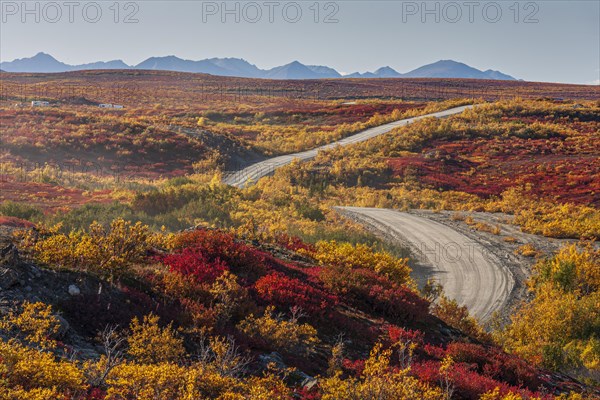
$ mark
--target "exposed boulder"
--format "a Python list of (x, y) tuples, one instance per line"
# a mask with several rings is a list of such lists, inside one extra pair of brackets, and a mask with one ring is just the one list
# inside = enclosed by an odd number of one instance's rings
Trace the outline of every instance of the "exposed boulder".
[(71, 284), (70, 286), (69, 284), (68, 291), (69, 295), (73, 296), (77, 296), (81, 294), (79, 287), (73, 284)]
[(17, 248), (12, 244), (8, 244), (0, 249), (0, 288), (5, 290), (18, 285), (23, 281), (23, 270), (19, 268), (20, 264), (19, 256)]

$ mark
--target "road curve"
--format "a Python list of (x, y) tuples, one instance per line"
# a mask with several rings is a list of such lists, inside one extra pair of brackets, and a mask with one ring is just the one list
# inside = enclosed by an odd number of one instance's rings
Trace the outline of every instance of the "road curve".
[(272, 174), (275, 169), (291, 163), (295, 159), (306, 161), (316, 157), (319, 151), (361, 142), (386, 133), (397, 127), (405, 125), (415, 121), (429, 117), (441, 118), (456, 114), (461, 113), (466, 109), (474, 107), (471, 105), (467, 105), (425, 115), (396, 121), (368, 129), (331, 143), (306, 151), (275, 157), (253, 164), (242, 170), (231, 173), (224, 177), (223, 183), (240, 188), (251, 185), (263, 177)]
[(413, 278), (421, 285), (428, 279), (433, 279), (442, 284), (446, 295), (469, 309), (470, 313), (482, 321), (488, 320), (494, 312), (506, 305), (515, 283), (512, 274), (497, 256), (488, 251), (481, 245), (454, 229), (435, 221), (408, 213), (388, 209), (353, 207), (336, 207), (337, 211), (361, 223), (372, 227), (391, 236), (409, 246), (416, 258), (416, 263), (413, 267)]

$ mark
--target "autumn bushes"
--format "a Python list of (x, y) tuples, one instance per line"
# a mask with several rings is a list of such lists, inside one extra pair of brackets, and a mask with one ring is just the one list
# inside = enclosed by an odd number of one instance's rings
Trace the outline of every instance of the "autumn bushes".
[(12, 311), (0, 321), (0, 333), (9, 334), (10, 339), (6, 340), (0, 337), (0, 393), (9, 398), (42, 400), (64, 396), (79, 396), (86, 392), (85, 377), (83, 372), (70, 362), (56, 357), (49, 351), (57, 347), (56, 335), (60, 325), (59, 321), (52, 311), (51, 307), (42, 303), (34, 303), (24, 302), (19, 312)]
[(39, 351), (13, 340), (5, 341), (0, 338), (0, 391), (5, 399), (21, 399), (44, 400), (64, 398), (77, 398), (85, 393), (86, 388), (84, 372), (72, 363), (65, 360), (57, 359), (53, 354)]
[[(299, 252), (318, 261), (323, 266), (316, 272), (317, 280), (305, 274), (305, 281), (283, 274), (287, 267), (277, 263), (268, 256), (234, 240), (232, 236), (218, 231), (200, 230), (180, 235), (173, 241), (176, 252), (160, 259), (174, 271), (184, 275), (193, 275), (201, 282), (211, 282), (220, 274), (229, 269), (242, 279), (243, 284), (253, 284), (252, 291), (261, 303), (274, 305), (283, 311), (297, 306), (310, 315), (321, 315), (342, 299), (358, 305), (367, 306), (374, 312), (401, 320), (411, 320), (427, 314), (429, 304), (414, 291), (406, 259), (398, 259), (385, 252), (376, 252), (370, 246), (331, 242), (320, 242), (313, 248), (296, 244)], [(218, 259), (213, 258), (215, 254), (219, 255)], [(295, 269), (296, 273), (304, 271)]]
[(600, 212), (596, 208), (570, 204), (556, 205), (549, 202), (541, 202), (533, 202), (526, 208), (515, 210), (515, 223), (521, 225), (526, 232), (543, 235), (548, 237), (563, 238), (600, 239)]
[[(411, 319), (427, 314), (428, 303), (415, 293), (409, 275), (410, 270), (405, 259), (398, 259), (385, 252), (376, 252), (370, 246), (331, 242), (319, 242), (313, 251), (311, 247), (295, 245), (300, 253), (318, 260), (322, 266), (317, 273), (318, 280), (306, 275), (304, 281), (284, 274), (286, 267), (272, 260), (269, 256), (233, 239), (232, 235), (210, 230), (199, 230), (179, 235), (174, 241), (175, 253), (162, 257), (161, 261), (170, 267), (172, 271), (185, 275), (193, 275), (201, 282), (211, 282), (226, 270), (230, 270), (242, 279), (243, 284), (253, 284), (252, 291), (262, 303), (274, 304), (281, 310), (297, 307), (310, 314), (319, 314), (332, 308), (342, 298), (355, 303), (369, 306), (373, 311), (401, 319)], [(302, 269), (295, 269), (296, 273), (303, 273)], [(213, 258), (215, 254), (219, 254), (218, 259)]]
[(509, 325), (498, 335), (500, 340), (508, 350), (533, 362), (551, 369), (572, 371), (588, 381), (597, 383), (600, 379), (600, 341), (598, 337), (600, 330), (600, 310), (598, 306), (600, 299), (600, 282), (598, 268), (600, 261), (598, 250), (590, 246), (586, 248), (579, 248), (574, 244), (561, 249), (554, 257), (538, 260), (530, 284), (534, 297), (531, 302), (522, 305), (513, 316)]
[(598, 105), (588, 102), (575, 109), (572, 103), (557, 104), (546, 101), (513, 100), (484, 105), (447, 119), (424, 119), (363, 143), (322, 152), (313, 161), (284, 171), (276, 178), (309, 189), (310, 197), (333, 204), (407, 209), (415, 208), (501, 212), (515, 214), (514, 222), (528, 232), (552, 237), (596, 239), (600, 237), (600, 215), (597, 211), (600, 167), (597, 156), (598, 128)]
[(308, 323), (299, 323), (298, 316), (293, 313), (291, 319), (286, 319), (281, 315), (274, 315), (274, 306), (270, 306), (265, 309), (264, 315), (256, 317), (252, 314), (247, 317), (238, 324), (238, 329), (243, 333), (253, 340), (258, 341), (268, 348), (272, 348), (285, 353), (297, 353), (308, 355), (314, 352), (314, 348), (319, 342), (316, 329)]
[(3, 109), (1, 119), (7, 135), (3, 135), (8, 153), (7, 159), (17, 165), (21, 162), (32, 165), (42, 164), (61, 165), (57, 175), (94, 174), (108, 176), (119, 175), (123, 177), (159, 176), (158, 174), (180, 174), (193, 171), (191, 167), (198, 155), (205, 154), (207, 147), (200, 142), (168, 130), (155, 124), (157, 118), (128, 114), (114, 113), (106, 114), (99, 111), (97, 107), (78, 107), (70, 109), (62, 108), (47, 109), (36, 113), (20, 109)]
[(183, 248), (180, 252), (167, 255), (161, 258), (162, 262), (170, 267), (171, 272), (186, 275), (190, 275), (201, 282), (212, 283), (225, 272), (228, 267), (221, 259), (210, 259), (206, 253), (197, 248)]
[(391, 287), (386, 289), (384, 286), (375, 285), (370, 291), (366, 302), (376, 314), (378, 313), (394, 321), (409, 322), (417, 320), (426, 317), (429, 309), (429, 302), (420, 297), (415, 291), (405, 287)]
[[(20, 239), (35, 259), (53, 268), (91, 272), (101, 277), (118, 281), (125, 277), (147, 280), (137, 286), (153, 285), (154, 289), (179, 304), (199, 321), (213, 321), (212, 325), (218, 324), (218, 320), (228, 320), (238, 309), (255, 310), (256, 304), (276, 306), (278, 310), (286, 312), (295, 307), (312, 316), (322, 316), (333, 311), (334, 306), (341, 301), (368, 307), (374, 312), (401, 320), (411, 320), (427, 313), (428, 303), (416, 294), (409, 276), (410, 270), (405, 259), (398, 259), (385, 252), (378, 252), (366, 245), (351, 245), (346, 243), (324, 242), (311, 246), (291, 237), (275, 239), (284, 242), (303, 256), (320, 262), (320, 267), (303, 268), (277, 260), (269, 254), (245, 243), (231, 234), (211, 229), (200, 229), (173, 235), (152, 232), (144, 225), (115, 220), (107, 229), (94, 222), (88, 230), (62, 233), (56, 228), (38, 234), (31, 232), (22, 234)], [(152, 268), (152, 264), (158, 262), (167, 267), (168, 271)], [(164, 249), (174, 249), (165, 254)]]
[(457, 342), (448, 345), (446, 349), (446, 355), (450, 356), (456, 362), (461, 362), (471, 365), (476, 372), (507, 383), (513, 386), (523, 386), (535, 391), (542, 383), (534, 367), (526, 361), (514, 355), (509, 355), (497, 347)]
[(113, 278), (128, 271), (128, 268), (137, 263), (143, 262), (152, 246), (164, 244), (162, 235), (152, 233), (149, 228), (140, 223), (132, 224), (122, 219), (117, 219), (107, 228), (95, 222), (91, 224), (88, 231), (72, 231), (68, 234), (60, 232), (60, 225), (38, 233), (30, 230), (23, 232), (21, 239), (24, 246), (34, 254), (35, 258), (44, 264), (53, 268), (80, 271), (89, 271), (104, 277)]
[(136, 194), (131, 204), (132, 211), (141, 217), (153, 222), (158, 227), (164, 225), (172, 229), (184, 229), (194, 225), (198, 221), (202, 221), (208, 224), (223, 227), (231, 225), (231, 212), (235, 207), (237, 198), (235, 189), (227, 186), (211, 185), (195, 185), (188, 183), (173, 186), (167, 185), (161, 189)]
[[(438, 337), (441, 322), (429, 315), (429, 302), (418, 295), (410, 278), (407, 262), (372, 247), (329, 241), (310, 245), (283, 235), (276, 240), (295, 250), (271, 243), (257, 243), (217, 229), (197, 229), (172, 235), (138, 236), (145, 228), (117, 221), (111, 227), (68, 235), (49, 231), (36, 238), (25, 238), (34, 257), (47, 256), (51, 260), (72, 260), (64, 255), (53, 259), (57, 247), (35, 246), (57, 235), (76, 244), (82, 241), (96, 250), (79, 253), (72, 246), (63, 251), (77, 254), (77, 270), (93, 272), (97, 258), (86, 256), (113, 249), (127, 255), (125, 267), (113, 276), (115, 284), (103, 289), (107, 293), (118, 289), (120, 295), (101, 300), (82, 294), (71, 307), (58, 302), (66, 318), (75, 318), (72, 328), (93, 336), (100, 332), (106, 346), (114, 350), (96, 360), (72, 361), (52, 349), (58, 321), (47, 305), (24, 305), (20, 312), (8, 315), (0, 325), (0, 330), (11, 333), (16, 340), (0, 343), (0, 384), (26, 397), (45, 399), (62, 395), (91, 399), (154, 398), (164, 396), (174, 399), (201, 398), (241, 399), (250, 398), (288, 399), (294, 396), (307, 399), (372, 398), (448, 400), (452, 392), (459, 399), (477, 399), (487, 393), (535, 398), (538, 386), (547, 384), (534, 366), (493, 346), (478, 344), (459, 332), (460, 328), (473, 338), (481, 333), (472, 325), (465, 310), (441, 302), (433, 311), (456, 326), (462, 341), (454, 343), (450, 336)], [(581, 294), (596, 291), (595, 256), (566, 250), (557, 260), (539, 268), (539, 285), (554, 284)], [(298, 388), (291, 369), (259, 364), (270, 357), (281, 358), (285, 364), (322, 377), (312, 389)], [(594, 359), (592, 339), (567, 343), (568, 354), (579, 354), (583, 363)], [(35, 365), (45, 371), (35, 376), (24, 366), (39, 352)], [(143, 244), (144, 253), (126, 253), (129, 243)], [(279, 258), (262, 249), (275, 247)], [(80, 329), (82, 325), (94, 326), (91, 333)], [(593, 330), (593, 325), (581, 324), (582, 330)], [(118, 322), (120, 329), (103, 329)], [(333, 355), (327, 363), (329, 349)]]
[(323, 379), (320, 384), (323, 393), (322, 400), (351, 399), (356, 400), (363, 399), (390, 399), (407, 400), (411, 399), (438, 400), (446, 399), (446, 393), (435, 385), (430, 385), (410, 375), (410, 369), (402, 369), (394, 368), (392, 364), (392, 350), (382, 348), (381, 344), (376, 344), (371, 351), (369, 358), (364, 363), (364, 367), (358, 376), (343, 376), (340, 370), (335, 371), (333, 376)]
[(318, 242), (315, 251), (312, 255), (324, 266), (319, 276), (326, 288), (337, 295), (358, 306), (368, 307), (371, 311), (399, 321), (408, 321), (427, 315), (429, 306), (428, 302), (415, 292), (413, 283), (409, 276), (410, 270), (407, 263), (407, 259), (398, 259), (385, 252), (376, 252), (369, 246), (358, 244), (354, 246), (348, 243), (339, 243), (332, 242)]
[(311, 315), (322, 314), (330, 310), (338, 302), (337, 297), (305, 283), (297, 279), (288, 277), (281, 273), (272, 273), (262, 277), (255, 283), (254, 287), (260, 299), (269, 304), (273, 304), (282, 309), (290, 309), (294, 307), (299, 307), (305, 312)]
[(385, 347), (391, 350), (394, 360), (393, 365), (400, 369), (409, 367), (409, 375), (433, 386), (440, 386), (444, 391), (445, 399), (450, 395), (454, 398), (475, 400), (497, 388), (502, 395), (518, 394), (531, 399), (544, 396), (537, 391), (546, 384), (540, 377), (540, 371), (518, 356), (510, 355), (493, 345), (486, 345), (460, 341), (454, 341), (445, 345), (431, 344), (422, 331), (408, 329), (391, 325), (386, 327), (382, 336)]
[(464, 342), (452, 342), (445, 346), (434, 345), (428, 342), (421, 331), (406, 329), (389, 325), (380, 342), (374, 346), (369, 357), (365, 359), (353, 360), (344, 359), (341, 363), (333, 364), (330, 377), (322, 381), (323, 398), (376, 398), (377, 394), (387, 398), (410, 399), (456, 399), (477, 400), (496, 392), (497, 399), (553, 399), (554, 397), (544, 393), (546, 382), (540, 378), (540, 371), (523, 360), (505, 353), (496, 347)]
[[(0, 393), (3, 399), (20, 399), (43, 400), (65, 399), (110, 400), (133, 399), (149, 400), (159, 398), (178, 400), (201, 398), (230, 399), (259, 398), (288, 399), (292, 392), (274, 372), (268, 372), (263, 376), (243, 376), (247, 363), (233, 343), (225, 338), (213, 337), (202, 344), (202, 350), (196, 357), (189, 357), (183, 345), (183, 338), (169, 325), (160, 327), (158, 317), (151, 314), (139, 320), (135, 317), (126, 331), (108, 327), (101, 334), (104, 354), (96, 359), (77, 360), (53, 346), (36, 347), (39, 343), (34, 340), (26, 342), (16, 338), (6, 341), (0, 337)], [(14, 317), (42, 331), (53, 321), (51, 315), (45, 314), (32, 319), (31, 309), (51, 312), (50, 307), (40, 303), (25, 306), (24, 311)], [(11, 321), (3, 320), (1, 330)]]
[(339, 266), (350, 269), (358, 269), (362, 268), (371, 270), (380, 275), (384, 276), (393, 282), (400, 284), (410, 283), (410, 269), (408, 265), (408, 259), (398, 259), (386, 252), (377, 252), (367, 245), (362, 244), (352, 245), (348, 243), (337, 243), (334, 241), (326, 242), (322, 241), (317, 244), (317, 248), (314, 254), (315, 259), (324, 265)]
[[(363, 104), (332, 107), (314, 112), (300, 110), (296, 112), (288, 110), (268, 113), (257, 113), (252, 117), (221, 114), (219, 115), (212, 114), (202, 119), (202, 127), (216, 133), (223, 135), (234, 132), (261, 153), (272, 155), (293, 153), (306, 150), (329, 143), (365, 129), (399, 119), (404, 116), (403, 111), (413, 108), (420, 107), (421, 104), (397, 102), (382, 105), (372, 104)], [(352, 109), (356, 109), (356, 114), (348, 111)]]
[(184, 233), (176, 236), (172, 243), (176, 255), (188, 248), (193, 252), (199, 252), (205, 254), (209, 259), (214, 261), (218, 259), (226, 263), (229, 268), (238, 276), (249, 281), (253, 281), (264, 274), (267, 270), (266, 268), (269, 262), (269, 258), (266, 253), (262, 252), (238, 239), (232, 234), (217, 230), (198, 229), (193, 231)]

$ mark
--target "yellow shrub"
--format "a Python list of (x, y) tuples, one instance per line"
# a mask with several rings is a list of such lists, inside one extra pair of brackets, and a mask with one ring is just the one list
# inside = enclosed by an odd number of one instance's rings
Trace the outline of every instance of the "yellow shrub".
[(54, 347), (55, 342), (50, 338), (58, 332), (60, 324), (58, 320), (52, 313), (51, 306), (40, 302), (32, 303), (24, 302), (20, 313), (16, 314), (12, 312), (7, 315), (0, 323), (0, 329), (11, 331), (12, 330), (17, 330), (24, 334), (26, 340), (37, 344), (44, 348)]
[(107, 379), (108, 391), (108, 399), (128, 399), (147, 400), (162, 399), (179, 400), (215, 398), (239, 386), (235, 379), (224, 377), (212, 371), (204, 369), (196, 365), (186, 367), (171, 363), (147, 364), (125, 363), (114, 368)]
[(320, 386), (323, 392), (322, 400), (333, 400), (344, 399), (351, 400), (374, 399), (385, 399), (408, 400), (418, 399), (427, 400), (440, 400), (444, 398), (442, 392), (437, 388), (433, 388), (424, 383), (419, 382), (416, 378), (409, 376), (409, 369), (394, 371), (390, 366), (391, 350), (382, 350), (381, 344), (377, 344), (372, 350), (369, 358), (366, 362), (363, 374), (358, 378), (350, 377), (344, 380), (339, 372), (333, 377), (321, 379)]
[(600, 339), (593, 337), (588, 340), (575, 340), (567, 344), (564, 348), (566, 355), (574, 365), (581, 365), (590, 370), (594, 370), (600, 372)]
[(242, 380), (222, 375), (210, 366), (195, 364), (188, 366), (183, 366), (171, 363), (147, 364), (125, 363), (114, 368), (107, 379), (108, 391), (107, 400), (120, 400), (126, 398), (141, 400), (165, 399), (174, 400), (210, 399), (233, 400), (287, 400), (291, 398), (291, 391), (279, 377), (272, 373), (268, 373), (261, 377), (252, 377)]
[(586, 206), (570, 204), (554, 204), (544, 201), (527, 199), (526, 194), (518, 189), (514, 188), (503, 193), (503, 200), (497, 203), (503, 211), (514, 212), (515, 216), (514, 222), (522, 227), (525, 232), (559, 238), (569, 238), (596, 239), (600, 238), (600, 213), (597, 209)]
[[(500, 335), (506, 349), (519, 355), (531, 361), (553, 369), (559, 369), (574, 363), (566, 357), (564, 348), (572, 339), (591, 340), (589, 335), (600, 320), (600, 291), (580, 298), (574, 293), (561, 291), (549, 283), (544, 283), (537, 288), (535, 298), (529, 303), (521, 307), (511, 318), (511, 322)], [(575, 364), (584, 364), (583, 360)], [(591, 366), (594, 362), (587, 361)]]
[(531, 302), (521, 307), (514, 316), (511, 323), (500, 336), (508, 349), (534, 361), (540, 362), (549, 367), (557, 369), (564, 368), (585, 368), (597, 375), (600, 370), (600, 341), (594, 335), (600, 320), (600, 274), (599, 267), (600, 251), (590, 246), (581, 247), (572, 243), (562, 248), (551, 258), (538, 261), (533, 269), (534, 273), (528, 284), (535, 296)]
[(314, 350), (314, 346), (319, 343), (317, 336), (317, 331), (310, 324), (300, 324), (293, 317), (290, 321), (283, 320), (274, 316), (274, 306), (269, 306), (265, 311), (263, 316), (256, 318), (252, 314), (239, 323), (238, 328), (245, 334), (252, 337), (262, 338), (275, 347), (279, 349), (290, 351), (302, 351), (310, 353)]
[(556, 286), (566, 290), (577, 290), (585, 295), (600, 289), (600, 250), (596, 250), (591, 246), (581, 247), (575, 244), (571, 244), (560, 249), (556, 255), (549, 260), (541, 261), (535, 265), (534, 270), (536, 274), (533, 280), (533, 285), (548, 281), (553, 282)]
[(28, 348), (18, 343), (14, 340), (6, 341), (0, 339), (0, 392), (8, 393), (7, 398), (22, 399), (62, 399), (82, 393), (86, 388), (83, 372), (79, 370), (75, 364), (68, 361), (56, 360), (52, 354)]
[[(518, 394), (510, 393), (503, 395), (500, 394), (500, 390), (499, 388), (495, 388), (494, 390), (484, 394), (480, 397), (480, 400), (524, 400), (522, 396)], [(532, 398), (529, 400), (541, 400), (538, 398)]]
[(174, 362), (180, 360), (185, 352), (183, 345), (183, 339), (178, 338), (170, 325), (162, 329), (158, 324), (159, 317), (152, 314), (144, 316), (142, 323), (137, 317), (132, 320), (130, 327), (132, 333), (128, 338), (129, 349), (127, 353), (140, 363), (157, 363)]
[(213, 298), (215, 303), (213, 309), (219, 322), (224, 322), (230, 319), (233, 314), (238, 307), (240, 303), (244, 302), (247, 298), (247, 293), (237, 281), (236, 275), (226, 270), (211, 286), (209, 291)]
[(131, 264), (143, 261), (147, 251), (152, 244), (161, 243), (157, 235), (151, 234), (148, 227), (139, 223), (133, 224), (122, 219), (116, 219), (111, 224), (108, 230), (95, 222), (90, 225), (88, 232), (79, 232), (73, 231), (68, 234), (59, 233), (60, 226), (53, 227), (40, 237), (34, 238), (30, 235), (24, 238), (23, 244), (31, 249), (38, 260), (43, 263), (59, 269), (82, 270), (89, 270), (111, 278), (117, 274), (123, 272)]
[(464, 306), (459, 306), (456, 300), (451, 300), (442, 295), (437, 303), (432, 308), (431, 313), (439, 318), (451, 326), (473, 337), (475, 337), (484, 342), (492, 340), (489, 336), (474, 317), (470, 316), (468, 309)]
[[(293, 398), (291, 391), (279, 377), (271, 373), (269, 373), (262, 377), (251, 377), (246, 381), (242, 390), (242, 394), (239, 398), (239, 400), (253, 399), (254, 400), (288, 400)], [(229, 398), (223, 395), (223, 399), (227, 399)]]
[(526, 257), (535, 257), (539, 255), (540, 254), (539, 252), (534, 245), (528, 243), (518, 247), (514, 252), (514, 253), (518, 255), (522, 255)]
[(316, 246), (316, 253), (312, 256), (324, 265), (329, 265), (342, 266), (346, 268), (365, 268), (370, 269), (389, 278), (391, 280), (399, 284), (411, 283), (409, 275), (411, 271), (408, 265), (408, 259), (399, 259), (386, 252), (377, 252), (369, 246), (362, 244), (353, 245), (349, 243), (338, 243), (334, 241), (319, 241)]
[[(484, 394), (480, 398), (480, 400), (525, 400), (520, 394), (510, 393), (503, 395), (500, 394), (500, 388), (495, 388), (494, 390)], [(575, 393), (571, 393), (569, 394), (562, 394), (554, 398), (557, 400), (584, 400), (584, 397), (582, 395)], [(541, 400), (541, 397), (527, 397), (527, 400)]]

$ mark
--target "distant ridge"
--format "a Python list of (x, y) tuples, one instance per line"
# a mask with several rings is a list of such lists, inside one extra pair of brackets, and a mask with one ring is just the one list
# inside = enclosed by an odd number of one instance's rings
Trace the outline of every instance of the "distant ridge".
[(0, 69), (7, 72), (55, 73), (82, 70), (113, 69), (134, 69), (159, 70), (198, 73), (205, 73), (220, 76), (273, 79), (316, 79), (349, 78), (443, 78), (517, 80), (512, 76), (490, 69), (483, 71), (453, 60), (441, 60), (431, 64), (425, 65), (414, 70), (403, 74), (388, 66), (382, 67), (373, 72), (342, 74), (329, 66), (305, 65), (298, 61), (266, 70), (261, 69), (243, 59), (235, 58), (212, 58), (195, 61), (182, 59), (173, 55), (157, 57), (151, 57), (134, 66), (129, 66), (121, 60), (115, 60), (106, 62), (102, 61), (78, 65), (70, 65), (59, 61), (47, 53), (40, 52), (34, 56), (0, 63)]
[(404, 77), (411, 78), (452, 78), (459, 77), (461, 78), (480, 79), (511, 80), (515, 80), (515, 78), (497, 71), (490, 70), (482, 71), (462, 63), (451, 60), (440, 60), (440, 61), (420, 67), (403, 75)]

